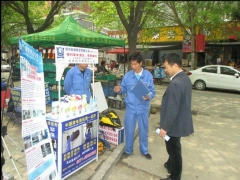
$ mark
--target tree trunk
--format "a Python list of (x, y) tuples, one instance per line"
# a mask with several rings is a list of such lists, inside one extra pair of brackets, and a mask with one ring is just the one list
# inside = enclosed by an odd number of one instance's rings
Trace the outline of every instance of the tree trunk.
[(195, 50), (196, 44), (195, 46), (196, 40), (196, 28), (194, 27), (192, 28), (191, 39), (191, 63), (190, 70), (194, 70), (196, 66), (195, 60), (196, 58), (196, 54)]
[[(132, 32), (128, 32), (128, 42), (129, 50), (129, 54), (128, 58), (130, 57), (130, 55), (136, 52), (137, 38), (137, 32), (131, 31)], [(128, 71), (131, 70), (130, 62), (129, 59), (128, 60)]]

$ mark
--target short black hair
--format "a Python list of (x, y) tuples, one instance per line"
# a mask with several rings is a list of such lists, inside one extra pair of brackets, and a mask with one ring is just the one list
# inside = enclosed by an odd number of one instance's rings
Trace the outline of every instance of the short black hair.
[(170, 53), (166, 55), (165, 55), (164, 59), (164, 63), (166, 60), (171, 66), (176, 63), (179, 67), (182, 67), (182, 60), (178, 54), (174, 53)]
[(164, 63), (166, 56), (165, 52), (161, 57)]
[(101, 66), (105, 64), (106, 62), (105, 61), (101, 61)]
[(130, 61), (135, 60), (139, 63), (141, 63), (143, 60), (142, 56), (140, 55), (142, 54), (136, 53), (132, 53), (134, 54), (130, 55), (129, 59)]

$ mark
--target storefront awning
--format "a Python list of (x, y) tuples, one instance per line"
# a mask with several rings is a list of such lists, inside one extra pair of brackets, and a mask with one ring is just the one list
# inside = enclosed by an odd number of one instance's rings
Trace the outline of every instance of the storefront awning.
[(216, 43), (206, 43), (206, 47), (215, 46), (240, 46), (240, 42), (220, 42)]
[(129, 53), (129, 49), (127, 48), (126, 47), (124, 51), (124, 48), (117, 48), (115, 49), (106, 51), (106, 54), (128, 54)]

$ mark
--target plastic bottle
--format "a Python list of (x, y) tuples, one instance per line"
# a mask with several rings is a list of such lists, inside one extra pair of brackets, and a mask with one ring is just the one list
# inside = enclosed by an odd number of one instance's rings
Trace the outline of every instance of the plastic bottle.
[(87, 111), (87, 104), (88, 106), (87, 101), (87, 96), (88, 95), (84, 94), (82, 96), (82, 113), (86, 113)]
[[(164, 138), (167, 142), (170, 138), (167, 134), (164, 136)], [(158, 134), (160, 134), (160, 129), (158, 127), (156, 130), (156, 134), (160, 135)]]

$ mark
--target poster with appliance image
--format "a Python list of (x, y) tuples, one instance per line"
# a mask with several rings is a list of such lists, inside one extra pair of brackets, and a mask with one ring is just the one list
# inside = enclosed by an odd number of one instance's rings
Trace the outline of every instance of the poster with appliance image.
[(64, 179), (70, 176), (74, 173), (82, 168), (94, 160), (96, 160), (98, 156), (97, 152), (98, 124), (98, 116), (99, 116), (97, 111), (94, 111), (87, 114), (77, 117), (65, 119), (64, 118), (56, 120), (50, 117), (52, 116), (47, 116), (47, 123), (52, 141), (55, 156), (55, 160), (58, 171), (58, 179)]

